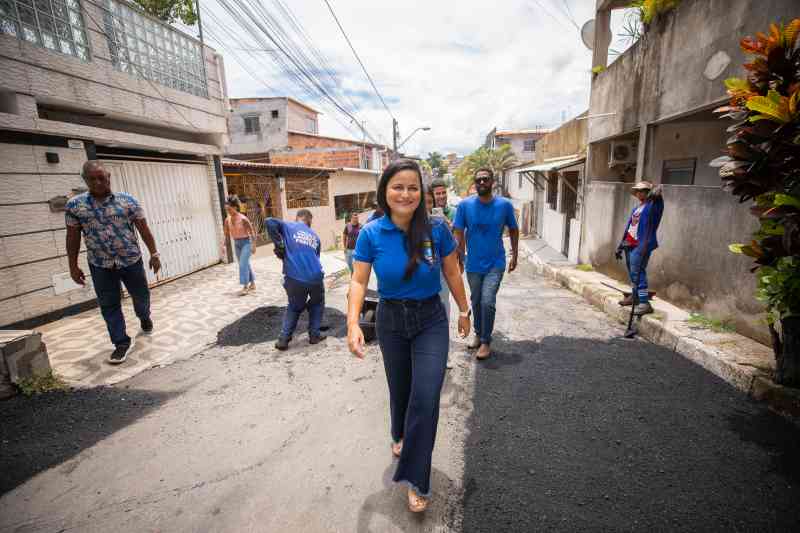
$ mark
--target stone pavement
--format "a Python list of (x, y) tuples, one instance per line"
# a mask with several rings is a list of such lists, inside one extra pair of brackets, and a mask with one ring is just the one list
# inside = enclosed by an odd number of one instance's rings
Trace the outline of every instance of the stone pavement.
[[(777, 385), (771, 380), (774, 369), (774, 355), (771, 348), (738, 334), (729, 332), (717, 332), (692, 326), (688, 322), (690, 313), (659, 298), (651, 302), (656, 313), (643, 317), (639, 323), (639, 333), (643, 338), (672, 350), (699, 365), (755, 399), (766, 402), (771, 409), (800, 422), (800, 392)], [(533, 264), (538, 273), (555, 280), (565, 287), (580, 295), (590, 303), (621, 323), (627, 323), (630, 308), (620, 307), (617, 303), (621, 296), (619, 292), (609, 288), (606, 284), (629, 290), (625, 284), (595, 271), (582, 271), (539, 239), (521, 239), (520, 244), (520, 254)]]
[[(116, 366), (108, 364), (106, 360), (113, 348), (109, 340), (105, 324), (97, 308), (41, 326), (36, 330), (42, 333), (54, 371), (72, 386), (85, 387), (114, 384), (132, 377), (149, 368), (170, 363), (190, 356), (216, 342), (217, 332), (224, 326), (257, 308), (266, 304), (281, 305), (286, 301), (282, 286), (281, 263), (272, 253), (271, 247), (263, 247), (251, 263), (255, 273), (257, 290), (245, 296), (239, 296), (238, 267), (236, 263), (217, 265), (154, 288), (151, 293), (151, 312), (155, 327), (152, 335), (142, 335), (130, 298), (124, 298), (123, 305), (129, 335), (136, 338), (135, 347), (125, 363)], [(323, 268), (329, 278), (347, 269), (341, 250), (322, 253)]]

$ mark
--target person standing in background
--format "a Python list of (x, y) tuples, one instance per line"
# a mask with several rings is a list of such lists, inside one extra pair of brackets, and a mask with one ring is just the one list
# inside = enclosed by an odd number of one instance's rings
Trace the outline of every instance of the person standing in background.
[(228, 214), (224, 222), (224, 233), (226, 239), (233, 238), (235, 247), (236, 257), (239, 263), (239, 281), (242, 286), (240, 295), (245, 295), (249, 292), (255, 290), (255, 277), (250, 262), (251, 255), (256, 253), (256, 236), (255, 231), (250, 221), (241, 211), (241, 203), (237, 195), (230, 195), (226, 201), (226, 210)]
[(448, 203), (448, 199), (447, 186), (444, 180), (438, 178), (431, 181), (430, 188), (433, 193), (435, 204), (434, 206), (442, 209), (443, 213), (450, 225), (451, 225), (454, 220), (456, 211)]
[(345, 252), (345, 258), (351, 276), (353, 271), (353, 253), (361, 227), (359, 220), (359, 216), (357, 212), (350, 213), (350, 222), (345, 227), (343, 233), (343, 240)]

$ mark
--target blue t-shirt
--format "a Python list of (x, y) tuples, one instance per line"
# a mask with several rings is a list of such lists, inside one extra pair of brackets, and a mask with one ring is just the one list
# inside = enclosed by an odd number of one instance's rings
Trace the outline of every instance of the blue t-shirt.
[(378, 292), (381, 298), (390, 299), (425, 300), (438, 294), (441, 289), (440, 277), (442, 260), (453, 252), (456, 246), (450, 231), (442, 221), (431, 221), (432, 242), (431, 247), (432, 253), (421, 260), (410, 279), (403, 279), (409, 256), (406, 247), (407, 238), (405, 233), (394, 225), (389, 216), (384, 216), (374, 222), (365, 226), (360, 232), (353, 256), (354, 260), (372, 264), (378, 280)]
[(301, 283), (309, 285), (314, 285), (322, 282), (324, 275), (319, 257), (321, 249), (320, 238), (309, 226), (301, 222), (287, 222), (272, 218), (266, 220), (267, 231), (275, 244), (280, 246), (281, 242), (285, 249), (285, 256), (283, 260), (283, 272), (285, 276)]
[(462, 200), (458, 206), (454, 223), (454, 229), (465, 231), (466, 236), (467, 258), (466, 271), (476, 273), (487, 273), (493, 270), (505, 269), (505, 250), (503, 242), (504, 225), (513, 230), (518, 228), (512, 203), (503, 197), (494, 197), (489, 203), (483, 203), (477, 195)]

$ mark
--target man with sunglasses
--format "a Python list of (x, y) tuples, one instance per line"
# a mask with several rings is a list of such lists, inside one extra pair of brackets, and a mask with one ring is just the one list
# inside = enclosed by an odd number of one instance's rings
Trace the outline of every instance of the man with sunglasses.
[(507, 199), (493, 196), (494, 179), (492, 169), (482, 168), (476, 171), (474, 181), (477, 194), (461, 201), (458, 206), (453, 226), (460, 254), (463, 255), (465, 244), (467, 250), (466, 271), (471, 293), (471, 301), (476, 337), (468, 347), (478, 350), (477, 355), (478, 359), (487, 359), (491, 354), (491, 346), (496, 310), (496, 297), (506, 268), (506, 256), (503, 240), (504, 229), (508, 227), (512, 249), (512, 257), (508, 266), (509, 274), (517, 268), (519, 232), (512, 204)]

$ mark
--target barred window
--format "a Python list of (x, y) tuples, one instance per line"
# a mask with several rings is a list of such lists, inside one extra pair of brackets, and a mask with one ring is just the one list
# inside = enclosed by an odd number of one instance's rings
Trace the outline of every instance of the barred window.
[(198, 42), (124, 4), (115, 0), (105, 0), (105, 10), (104, 21), (112, 62), (117, 69), (135, 76), (149, 80), (171, 88), (199, 96), (207, 96), (207, 85), (203, 69), (201, 48)]
[(370, 191), (351, 194), (341, 195), (334, 196), (335, 210), (335, 215), (337, 219), (344, 219), (354, 212), (361, 212), (370, 209), (377, 202), (376, 191)]
[(245, 134), (255, 134), (260, 132), (260, 120), (259, 116), (250, 116), (248, 117), (244, 117)]
[(84, 61), (89, 61), (88, 42), (79, 0), (0, 0), (0, 33), (12, 35), (29, 42), (47, 49), (76, 57)]
[(328, 192), (328, 178), (313, 178), (299, 179), (291, 178), (286, 180), (285, 185), (287, 204), (288, 209), (315, 207), (323, 207), (329, 205)]

